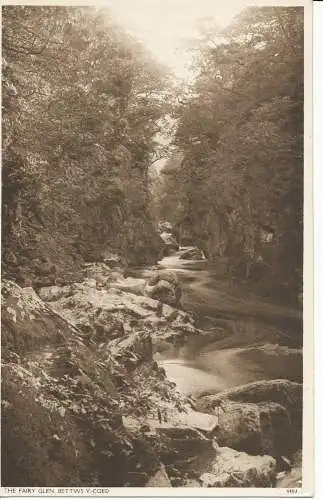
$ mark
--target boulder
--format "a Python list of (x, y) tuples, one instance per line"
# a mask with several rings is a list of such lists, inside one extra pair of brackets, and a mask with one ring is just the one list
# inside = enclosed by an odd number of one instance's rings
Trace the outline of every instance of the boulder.
[(167, 221), (160, 221), (158, 225), (158, 229), (159, 233), (167, 232), (168, 233), (172, 233), (173, 231), (173, 227), (171, 223)]
[(109, 286), (98, 289), (89, 277), (84, 283), (75, 283), (65, 290), (65, 287), (45, 290), (41, 291), (42, 296), (50, 301), (50, 307), (67, 321), (78, 328), (83, 340), (87, 342), (107, 342), (112, 339), (121, 337), (139, 330), (149, 331), (155, 343), (165, 342), (170, 343), (182, 344), (188, 335), (195, 335), (197, 331), (194, 327), (192, 318), (186, 313), (158, 301), (145, 295), (139, 295), (125, 291), (111, 284)]
[(274, 487), (276, 480), (276, 463), (275, 459), (269, 456), (251, 456), (243, 452), (236, 451), (226, 447), (218, 448), (216, 458), (212, 464), (208, 467), (209, 471), (204, 473), (200, 477), (201, 487)]
[(179, 311), (168, 305), (164, 303), (162, 307), (161, 313), (163, 317), (170, 321), (172, 321), (178, 317), (179, 315)]
[(151, 286), (146, 283), (144, 290), (145, 294), (149, 297), (172, 306), (177, 307), (180, 297), (179, 289), (175, 287), (167, 281), (161, 280), (155, 285)]
[[(72, 296), (60, 299), (50, 305), (67, 320), (76, 325), (85, 331), (88, 326), (95, 326), (96, 323), (108, 322), (112, 320), (112, 316), (124, 323), (129, 323), (136, 318), (141, 319), (154, 314), (154, 309), (158, 307), (158, 302), (152, 300), (147, 297), (140, 297), (133, 294), (127, 293), (119, 289), (111, 288), (103, 290), (98, 290), (81, 284), (74, 288), (75, 292)], [(102, 315), (104, 311), (105, 320)]]
[(254, 455), (269, 455), (278, 459), (282, 456), (291, 454), (297, 445), (294, 440), (294, 434), (293, 429), (288, 411), (280, 405), (272, 402), (255, 404), (256, 403), (243, 403), (228, 401), (224, 400), (214, 413), (218, 418), (218, 429), (216, 435), (220, 445), (228, 447)]
[(256, 382), (233, 388), (213, 395), (201, 396), (195, 405), (199, 410), (213, 413), (219, 417), (219, 430), (217, 434), (220, 445), (226, 446), (253, 454), (268, 454), (274, 456), (281, 463), (281, 456), (289, 456), (301, 446), (302, 428), (302, 392), (301, 385), (287, 380), (273, 380)]
[(198, 430), (203, 432), (207, 436), (213, 436), (215, 431), (218, 430), (219, 425), (219, 421), (217, 416), (199, 412), (191, 410), (178, 414), (177, 420), (179, 424), (189, 426), (187, 427), (192, 427)]
[(194, 248), (190, 248), (182, 252), (179, 258), (182, 260), (205, 260), (205, 256), (204, 252), (200, 249), (196, 247), (192, 247)]
[(71, 286), (72, 293), (68, 296), (62, 296), (57, 300), (50, 303), (51, 307), (62, 317), (71, 324), (78, 328), (79, 332), (86, 343), (91, 342), (103, 343), (118, 337), (122, 337), (125, 333), (122, 318), (118, 318), (113, 312), (118, 308), (120, 301), (118, 296), (112, 295), (116, 300), (108, 300), (105, 308), (102, 299), (102, 291), (88, 285), (86, 282), (81, 284), (76, 284)]
[(72, 287), (70, 286), (58, 286), (54, 285), (56, 286), (43, 287), (38, 290), (38, 294), (41, 299), (45, 302), (50, 302), (59, 300), (61, 298), (70, 296), (73, 292), (72, 291)]
[(161, 452), (161, 460), (166, 463), (170, 463), (170, 461), (178, 462), (199, 456), (199, 454), (213, 452), (213, 447), (212, 440), (208, 438), (201, 432), (195, 428), (184, 425), (168, 423), (170, 424), (164, 424), (156, 425), (155, 430), (159, 440), (163, 443), (164, 448)]
[(162, 240), (164, 245), (168, 250), (172, 252), (177, 252), (175, 251), (179, 250), (179, 245), (176, 239), (172, 233), (164, 231), (165, 232), (160, 233), (160, 237)]
[(202, 398), (207, 407), (222, 399), (229, 399), (232, 401), (238, 401), (242, 402), (255, 403), (272, 401), (286, 408), (290, 414), (293, 423), (299, 423), (302, 416), (302, 401), (303, 391), (302, 384), (282, 379), (275, 380), (265, 380), (254, 382), (231, 388), (215, 395), (205, 396)]
[(151, 273), (148, 278), (147, 280), (147, 284), (151, 285), (155, 285), (161, 280), (162, 280), (166, 281), (175, 286), (179, 286), (179, 281), (175, 272), (169, 270), (163, 269), (157, 269), (155, 268)]
[(146, 282), (144, 287), (144, 291), (145, 295), (149, 297), (174, 307), (178, 306), (181, 296), (181, 290), (176, 274), (166, 270), (155, 270), (151, 275)]

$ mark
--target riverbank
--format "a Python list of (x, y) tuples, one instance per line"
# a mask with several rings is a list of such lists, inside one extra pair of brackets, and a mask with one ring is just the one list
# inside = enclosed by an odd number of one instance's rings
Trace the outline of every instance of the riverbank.
[[(80, 485), (92, 485), (94, 480), (105, 486), (149, 486), (189, 486), (275, 486), (280, 456), (269, 458), (266, 450), (274, 450), (276, 424), (266, 437), (267, 448), (258, 448), (255, 455), (246, 454), (243, 446), (234, 451), (223, 441), (218, 452), (213, 446), (213, 439), (206, 428), (201, 428), (195, 400), (189, 397), (199, 372), (203, 374), (197, 394), (223, 392), (228, 389), (228, 375), (222, 376), (219, 385), (219, 377), (210, 370), (213, 360), (208, 360), (209, 368), (191, 366), (194, 375), (184, 377), (191, 391), (183, 389), (178, 381), (167, 375), (167, 367), (161, 359), (171, 350), (184, 358), (183, 353), (190, 353), (190, 362), (194, 363), (194, 344), (203, 352), (215, 342), (214, 327), (204, 330), (198, 328), (192, 315), (143, 295), (142, 281), (123, 278), (120, 270), (112, 269), (101, 262), (86, 267), (83, 281), (71, 285), (47, 287), (38, 290), (38, 297), (30, 287), (22, 289), (6, 281), (3, 288), (3, 313), (6, 384), (3, 392), (7, 417), (14, 425), (6, 426), (4, 444), (8, 462), (17, 461), (17, 468), (3, 471), (8, 485), (13, 484), (13, 476), (22, 478), (24, 485), (42, 484), (44, 478), (28, 466), (43, 446), (44, 467), (38, 469), (52, 471), (44, 481), (57, 485), (59, 480)], [(23, 416), (28, 406), (36, 424), (24, 435)], [(43, 422), (53, 421), (49, 428), (52, 436), (38, 442), (36, 437), (43, 432)], [(46, 466), (46, 461), (53, 461), (54, 448), (60, 450), (61, 464), (51, 468)], [(288, 410), (279, 403), (282, 408), (270, 408), (269, 416), (282, 413), (284, 422), (288, 421)], [(271, 401), (273, 380), (261, 396), (267, 404)], [(20, 463), (17, 441), (22, 440), (26, 458)], [(189, 466), (201, 455), (205, 456), (199, 468)], [(250, 429), (252, 436), (265, 435), (257, 426)], [(240, 480), (232, 479), (232, 466), (240, 471)], [(75, 477), (73, 470), (76, 460), (83, 475)], [(218, 419), (218, 413), (210, 409), (208, 417)], [(264, 411), (261, 405), (253, 409), (256, 415)], [(248, 413), (241, 415), (240, 421), (247, 423)], [(188, 355), (184, 367), (189, 369)], [(250, 469), (256, 471), (250, 480)], [(188, 417), (191, 424), (182, 424)], [(122, 472), (115, 472), (117, 465)], [(241, 367), (249, 363), (241, 361)]]
[[(198, 398), (204, 394), (212, 394), (244, 384), (269, 380), (282, 379), (302, 384), (302, 321), (301, 310), (267, 302), (251, 293), (241, 295), (229, 283), (217, 279), (212, 270), (208, 269), (204, 261), (182, 261), (179, 253), (163, 259), (158, 265), (162, 268), (169, 268), (177, 273), (182, 289), (181, 306), (195, 317), (195, 326), (203, 330), (203, 335), (189, 338), (184, 346), (170, 347), (167, 351), (157, 352), (155, 358), (165, 370), (168, 378), (175, 383), (182, 393)], [(299, 465), (297, 461), (291, 477), (284, 472), (279, 477), (282, 484), (295, 481), (293, 485), (299, 485)], [(132, 275), (141, 276), (149, 276), (149, 270), (137, 270)], [(290, 457), (293, 464), (294, 458)]]

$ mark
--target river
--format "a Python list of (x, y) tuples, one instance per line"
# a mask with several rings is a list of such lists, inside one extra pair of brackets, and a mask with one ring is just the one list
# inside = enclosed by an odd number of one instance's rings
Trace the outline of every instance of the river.
[[(218, 279), (214, 270), (209, 267), (206, 260), (194, 261), (182, 260), (181, 256), (186, 249), (181, 249), (173, 255), (163, 259), (157, 264), (161, 268), (174, 270), (180, 280), (182, 291), (181, 308), (193, 314), (196, 319), (197, 326), (208, 333), (201, 338), (191, 338), (184, 347), (156, 353), (156, 360), (164, 367), (169, 379), (177, 384), (178, 390), (186, 394), (197, 395), (203, 393), (214, 393), (238, 385), (259, 380), (284, 378), (298, 382), (302, 382), (302, 312), (287, 307), (269, 303), (251, 293), (235, 289), (227, 282)], [(138, 269), (131, 274), (138, 277), (148, 277), (151, 269)]]
[[(287, 379), (302, 383), (302, 311), (267, 302), (254, 294), (239, 290), (226, 281), (218, 278), (215, 271), (208, 264), (206, 260), (196, 261), (181, 260), (181, 256), (185, 248), (172, 255), (163, 259), (158, 264), (159, 268), (173, 270), (177, 275), (181, 284), (182, 294), (180, 308), (193, 314), (196, 320), (196, 326), (208, 333), (198, 337), (191, 337), (183, 347), (171, 347), (165, 351), (155, 353), (156, 360), (165, 369), (168, 379), (176, 383), (178, 391), (193, 396), (210, 393), (215, 393), (228, 388), (259, 380), (272, 379)], [(292, 467), (290, 471), (277, 478), (277, 488), (299, 487), (302, 475), (301, 454), (297, 453), (292, 461)], [(134, 269), (131, 276), (145, 278), (151, 274), (152, 269)]]

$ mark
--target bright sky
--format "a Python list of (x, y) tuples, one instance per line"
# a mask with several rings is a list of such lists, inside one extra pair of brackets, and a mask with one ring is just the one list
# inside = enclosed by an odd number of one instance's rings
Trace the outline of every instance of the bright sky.
[(143, 41), (160, 62), (168, 65), (179, 78), (186, 78), (188, 74), (186, 67), (189, 60), (183, 51), (183, 43), (186, 39), (194, 37), (197, 32), (197, 22), (202, 18), (209, 17), (213, 18), (216, 24), (223, 27), (230, 23), (233, 17), (246, 6), (246, 0), (146, 0), (106, 0), (105, 4), (115, 16), (116, 20)]

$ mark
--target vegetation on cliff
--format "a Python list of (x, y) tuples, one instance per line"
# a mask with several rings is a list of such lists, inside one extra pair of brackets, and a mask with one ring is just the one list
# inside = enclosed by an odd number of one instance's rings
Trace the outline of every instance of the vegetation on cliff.
[(196, 78), (174, 112), (177, 128), (174, 143), (178, 149), (165, 166), (154, 187), (156, 198), (155, 212), (175, 225), (181, 234), (184, 243), (193, 243), (203, 248), (211, 260), (216, 262), (223, 258), (228, 261), (227, 275), (243, 278), (253, 285), (253, 289), (280, 299), (296, 301), (302, 289), (303, 179), (303, 10), (299, 8), (268, 7), (264, 8), (253, 7), (245, 10), (222, 33), (211, 23), (206, 23), (200, 39), (194, 47)]
[[(120, 312), (117, 306), (113, 317), (113, 291), (104, 293), (106, 305), (87, 307), (86, 297), (95, 291), (85, 284), (78, 286), (83, 293), (75, 291), (68, 310), (66, 301), (57, 309), (69, 317), (67, 321), (39, 298), (31, 288), (22, 289), (14, 283), (4, 279), (2, 287), (2, 484), (6, 486), (144, 486), (161, 467), (159, 446), (163, 446), (162, 439), (156, 437), (150, 442), (147, 432), (148, 415), (156, 413), (157, 409), (167, 404), (175, 413), (189, 408), (185, 399), (178, 393), (152, 358), (152, 343), (148, 325), (135, 319), (137, 312), (125, 307), (124, 320), (118, 319)], [(130, 417), (139, 424), (136, 430), (124, 426), (124, 417)], [(74, 302), (83, 310), (83, 316), (77, 312)], [(100, 311), (106, 315), (100, 322)], [(146, 423), (146, 434), (140, 427)], [(95, 293), (102, 296), (102, 290)]]
[(159, 144), (154, 139), (160, 128), (159, 119), (165, 114), (168, 77), (163, 68), (157, 65), (143, 47), (115, 24), (106, 10), (87, 7), (61, 7), (5, 6), (3, 10), (2, 26), (3, 68), (3, 151), (2, 222), (3, 267), (8, 276), (15, 276), (20, 283), (37, 282), (41, 284), (53, 283), (54, 279), (75, 268), (82, 259), (99, 260), (103, 250), (110, 249), (117, 252), (131, 262), (148, 262), (156, 259), (161, 245), (149, 217), (148, 167), (158, 153)]

